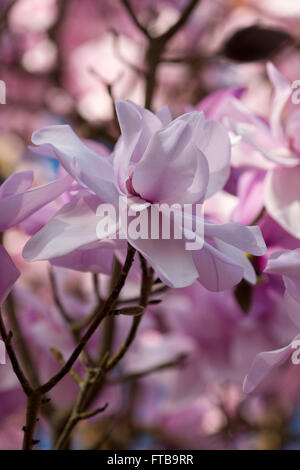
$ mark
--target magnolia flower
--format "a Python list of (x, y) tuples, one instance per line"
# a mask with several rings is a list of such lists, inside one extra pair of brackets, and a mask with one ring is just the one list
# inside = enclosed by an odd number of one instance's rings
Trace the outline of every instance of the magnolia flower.
[[(282, 250), (271, 254), (265, 270), (268, 274), (277, 274), (281, 275), (286, 289), (286, 296), (284, 304), (288, 313), (288, 317), (292, 320), (293, 324), (299, 328), (300, 324), (300, 309), (298, 304), (300, 303), (300, 257), (300, 249), (294, 250)], [(244, 381), (244, 389), (245, 393), (251, 393), (260, 383), (274, 368), (279, 366), (285, 362), (290, 358), (294, 351), (297, 356), (296, 360), (298, 361), (298, 354), (297, 350), (300, 346), (300, 334), (298, 334), (288, 345), (278, 350), (262, 352), (257, 355), (252, 364), (249, 372)], [(289, 323), (287, 318), (286, 323)]]
[[(33, 174), (30, 170), (12, 175), (0, 186), (0, 233), (18, 224), (31, 215), (36, 211), (53, 200), (65, 191), (72, 184), (72, 179), (68, 175), (63, 178), (40, 187), (30, 189), (33, 181)], [(4, 247), (0, 245), (0, 305), (2, 304), (13, 285), (19, 277), (19, 272)]]
[[(299, 190), (300, 168), (300, 145), (299, 132), (300, 112), (296, 108), (283, 122), (283, 111), (293, 91), (292, 86), (271, 63), (267, 64), (267, 72), (274, 89), (273, 103), (271, 109), (269, 122), (254, 114), (239, 100), (242, 90), (235, 89), (219, 92), (204, 100), (203, 105), (205, 109), (209, 110), (209, 114), (221, 120), (230, 130), (236, 138), (242, 138), (241, 144), (237, 145), (233, 161), (235, 166), (256, 169), (249, 174), (246, 191), (251, 195), (264, 190), (264, 201), (256, 198), (257, 214), (264, 203), (269, 213), (283, 228), (296, 237), (300, 239), (300, 194)], [(264, 179), (264, 189), (261, 183)]]
[(293, 353), (300, 345), (300, 333), (288, 345), (280, 349), (272, 351), (267, 351), (259, 353), (254, 360), (248, 373), (244, 380), (243, 387), (244, 392), (248, 394), (253, 392), (258, 386), (275, 367), (278, 367), (284, 363), (290, 358)]
[[(49, 156), (56, 156), (67, 172), (75, 179), (82, 189), (26, 244), (23, 255), (28, 260), (51, 259), (67, 255), (76, 250), (88, 250), (98, 248), (122, 248), (125, 242), (117, 237), (125, 228), (117, 222), (111, 234), (99, 231), (99, 218), (96, 207), (103, 203), (108, 203), (118, 208), (120, 198), (148, 217), (154, 204), (200, 204), (223, 187), (229, 177), (230, 142), (226, 131), (222, 125), (212, 120), (206, 121), (203, 113), (197, 111), (185, 114), (172, 121), (169, 109), (164, 108), (156, 114), (127, 101), (117, 101), (116, 109), (121, 131), (121, 135), (111, 156), (105, 157), (85, 145), (68, 126), (48, 126), (34, 133), (32, 139), (34, 144), (40, 146), (40, 151)], [(160, 278), (168, 285), (174, 287), (183, 287), (191, 284), (197, 279), (207, 288), (214, 291), (224, 290), (236, 284), (244, 277), (251, 282), (255, 283), (255, 273), (243, 251), (259, 256), (264, 254), (266, 248), (259, 227), (246, 227), (239, 223), (231, 222), (219, 225), (203, 221), (204, 232), (194, 234), (202, 249), (190, 251), (185, 249), (185, 243), (190, 234), (183, 230), (183, 239), (172, 237), (166, 241), (159, 233), (158, 239), (135, 239), (127, 231), (126, 236), (129, 243), (141, 253), (153, 267)]]

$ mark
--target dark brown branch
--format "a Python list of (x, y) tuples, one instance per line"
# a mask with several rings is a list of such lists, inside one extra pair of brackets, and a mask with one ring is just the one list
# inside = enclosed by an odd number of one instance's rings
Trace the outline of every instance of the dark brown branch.
[(105, 411), (108, 405), (107, 403), (102, 407), (94, 410), (84, 411), (85, 398), (87, 391), (94, 382), (98, 381), (101, 376), (103, 376), (104, 372), (105, 363), (107, 360), (107, 356), (104, 362), (99, 369), (92, 369), (88, 370), (84, 379), (79, 385), (79, 393), (71, 413), (55, 445), (55, 449), (60, 450), (64, 448), (69, 439), (72, 432), (79, 421), (82, 420), (87, 419)]
[[(129, 333), (125, 341), (120, 348), (112, 358), (108, 361), (107, 366), (107, 370), (111, 370), (123, 357), (131, 345), (134, 340), (139, 326), (144, 315), (139, 315), (141, 316), (134, 317), (132, 323)], [(140, 255), (141, 264), (142, 270), (142, 280), (140, 300), (140, 306), (146, 308), (148, 304), (149, 299), (153, 281), (153, 272), (152, 267), (148, 269), (147, 264), (145, 259)]]
[(134, 12), (131, 4), (129, 0), (121, 0), (121, 2), (124, 6), (132, 20), (136, 26), (143, 34), (146, 38), (151, 39), (151, 36), (146, 27), (143, 26), (139, 21)]
[(190, 0), (189, 2), (183, 11), (177, 22), (173, 25), (164, 33), (159, 36), (160, 40), (166, 43), (168, 41), (183, 27), (188, 20), (195, 7), (196, 7), (199, 2), (199, 0)]
[(66, 323), (70, 324), (72, 321), (72, 319), (66, 311), (59, 297), (55, 278), (54, 271), (52, 267), (50, 267), (49, 270), (49, 276), (53, 294), (53, 297), (56, 305), (61, 315), (65, 321)]
[(23, 336), (16, 312), (12, 293), (10, 293), (5, 303), (5, 307), (8, 320), (13, 333), (14, 340), (19, 357), (25, 373), (32, 387), (35, 388), (39, 386), (40, 382), (38, 374), (33, 358), (26, 342)]
[(128, 245), (127, 256), (124, 265), (117, 283), (114, 289), (97, 315), (82, 338), (65, 364), (57, 374), (53, 376), (50, 380), (40, 387), (40, 390), (43, 394), (48, 392), (66, 375), (67, 375), (89, 340), (101, 323), (110, 313), (114, 308), (117, 302), (120, 293), (125, 283), (128, 274), (133, 262), (135, 252), (134, 248)]
[(180, 366), (183, 364), (187, 357), (185, 354), (181, 354), (176, 358), (170, 361), (154, 366), (150, 367), (147, 369), (137, 372), (121, 376), (113, 379), (108, 382), (110, 384), (118, 384), (143, 378), (153, 373)]
[(24, 433), (23, 444), (23, 450), (32, 450), (33, 446), (39, 442), (34, 440), (34, 433), (36, 424), (38, 420), (38, 416), (40, 408), (42, 401), (42, 393), (34, 391), (28, 396), (27, 400), (26, 419), (26, 423), (23, 429)]
[(17, 358), (11, 343), (12, 337), (12, 332), (7, 333), (4, 323), (1, 308), (0, 310), (0, 333), (3, 341), (6, 347), (6, 350), (12, 365), (14, 371), (20, 383), (25, 394), (28, 396), (32, 393), (32, 389), (25, 375)]

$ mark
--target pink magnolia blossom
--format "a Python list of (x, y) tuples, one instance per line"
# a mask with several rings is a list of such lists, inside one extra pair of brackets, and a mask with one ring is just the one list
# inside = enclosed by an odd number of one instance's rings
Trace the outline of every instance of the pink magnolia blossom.
[[(293, 91), (291, 84), (282, 76), (272, 63), (268, 63), (267, 68), (268, 76), (274, 88), (273, 102), (269, 122), (254, 114), (236, 98), (237, 90), (219, 92), (208, 99), (204, 100), (204, 107), (208, 108), (210, 113), (224, 122), (237, 138), (242, 138), (242, 142), (236, 146), (233, 155), (233, 164), (240, 167), (255, 169), (258, 173), (252, 172), (252, 178), (249, 174), (248, 184), (252, 186), (252, 194), (264, 190), (264, 203), (269, 213), (283, 228), (296, 237), (300, 237), (299, 215), (300, 209), (300, 199), (299, 184), (300, 170), (299, 117), (299, 109), (293, 110), (283, 122), (283, 111)], [(262, 172), (267, 172), (265, 180), (262, 187)], [(257, 213), (262, 206), (262, 200), (257, 206)], [(260, 185), (256, 190), (255, 184)]]
[[(288, 316), (299, 329), (300, 323), (300, 309), (298, 304), (300, 303), (299, 289), (300, 285), (300, 274), (299, 249), (294, 250), (283, 250), (272, 253), (266, 267), (265, 272), (269, 274), (281, 275), (286, 289), (286, 294), (285, 305)], [(288, 360), (295, 349), (295, 345), (299, 347), (300, 334), (298, 334), (288, 345), (278, 350), (262, 352), (258, 354), (254, 360), (249, 372), (244, 381), (244, 389), (245, 393), (252, 393), (260, 383), (274, 368), (279, 366)]]
[[(105, 232), (102, 237), (96, 229), (100, 219), (96, 215), (97, 206), (102, 202), (118, 205), (119, 197), (126, 197), (130, 204), (134, 203), (136, 210), (148, 214), (153, 203), (201, 204), (223, 187), (229, 176), (230, 143), (226, 130), (216, 121), (206, 121), (202, 112), (187, 113), (172, 121), (168, 108), (164, 108), (156, 115), (130, 102), (117, 100), (116, 108), (121, 130), (121, 135), (111, 157), (105, 158), (86, 146), (75, 134), (69, 126), (49, 126), (34, 133), (32, 139), (44, 154), (55, 155), (64, 167), (85, 191), (80, 191), (25, 246), (24, 257), (29, 260), (51, 259), (67, 255), (78, 249), (101, 247), (120, 248), (119, 241), (111, 240)], [(205, 241), (196, 233), (203, 246), (201, 250), (190, 251), (185, 249), (185, 239), (134, 239), (127, 233), (128, 242), (142, 253), (165, 283), (174, 287), (183, 287), (191, 284), (197, 279), (207, 288), (214, 291), (227, 289), (239, 282), (244, 276), (251, 282), (255, 282), (254, 272), (249, 270), (249, 263), (243, 251), (258, 255), (264, 254), (266, 248), (259, 227), (246, 227), (234, 221), (220, 225), (204, 222)], [(123, 228), (117, 225), (114, 230), (116, 236)]]

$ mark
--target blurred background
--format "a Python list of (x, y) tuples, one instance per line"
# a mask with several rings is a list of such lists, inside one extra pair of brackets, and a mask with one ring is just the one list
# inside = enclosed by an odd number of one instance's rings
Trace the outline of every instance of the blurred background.
[[(82, 138), (95, 140), (110, 151), (120, 135), (114, 113), (114, 99), (129, 99), (142, 106), (146, 105), (156, 111), (167, 104), (174, 117), (193, 108), (201, 109), (199, 102), (216, 90), (231, 89), (243, 94), (243, 102), (261, 116), (267, 115), (270, 107), (271, 87), (266, 75), (266, 61), (270, 59), (291, 82), (300, 78), (300, 0), (203, 0), (198, 2), (186, 23), (168, 40), (156, 61), (152, 60), (150, 42), (134, 22), (123, 2), (116, 0), (0, 0), (0, 79), (6, 83), (6, 104), (0, 104), (0, 177), (2, 181), (15, 171), (34, 169), (36, 185), (54, 179), (59, 171), (57, 162), (42, 155), (38, 156), (28, 149), (33, 131), (46, 125), (69, 123)], [(263, 350), (279, 348), (293, 337), (294, 327), (285, 317), (281, 297), (284, 288), (273, 281), (260, 283), (251, 293), (243, 284), (238, 290), (215, 294), (206, 291), (199, 285), (171, 292), (158, 290), (139, 335), (118, 371), (94, 398), (99, 407), (108, 401), (109, 406), (103, 416), (80, 423), (74, 437), (72, 448), (105, 449), (263, 449), (300, 448), (300, 371), (286, 364), (273, 373), (254, 394), (247, 397), (242, 393), (242, 382), (256, 354)], [(66, 354), (73, 349), (73, 340), (59, 313), (52, 293), (47, 263), (27, 264), (20, 255), (31, 228), (24, 224), (4, 234), (4, 242), (23, 274), (14, 292), (16, 314), (41, 376), (47, 378), (56, 368), (56, 362), (49, 350), (52, 346)], [(0, 449), (20, 448), (25, 402), (11, 368), (0, 365)], [(96, 302), (95, 275), (56, 268), (54, 272), (57, 288), (65, 309), (79, 319), (89, 314)], [(134, 14), (152, 36), (163, 35), (182, 15), (188, 2), (184, 0), (130, 0)], [(76, 395), (76, 385), (69, 376), (52, 393), (53, 408), (39, 423), (39, 448), (49, 448), (60, 416)], [(130, 320), (122, 318), (106, 324), (106, 337), (112, 350), (121, 342)], [(226, 205), (234, 204), (237, 172), (233, 169), (227, 188)], [(124, 295), (127, 300), (138, 294), (134, 274)], [(108, 291), (109, 277), (101, 273), (98, 277), (101, 295)], [(103, 341), (99, 332), (90, 348), (94, 348)], [(281, 230), (274, 221), (271, 232)]]

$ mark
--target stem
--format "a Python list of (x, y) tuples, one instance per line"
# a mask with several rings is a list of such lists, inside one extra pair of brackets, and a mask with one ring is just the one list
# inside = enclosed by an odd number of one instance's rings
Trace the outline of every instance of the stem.
[(13, 369), (20, 383), (25, 394), (28, 396), (32, 393), (32, 389), (23, 371), (11, 344), (12, 336), (12, 332), (7, 333), (4, 323), (1, 308), (0, 311), (0, 333), (3, 340), (5, 344), (7, 353), (11, 362)]
[[(141, 316), (134, 317), (129, 333), (124, 343), (117, 352), (108, 362), (106, 367), (107, 371), (112, 369), (122, 359), (134, 340), (139, 326), (144, 315), (139, 315)], [(140, 255), (141, 264), (143, 273), (142, 280), (140, 300), (140, 305), (145, 308), (147, 307), (152, 287), (153, 281), (153, 269), (151, 268), (148, 270), (146, 262), (144, 258)]]
[(99, 376), (103, 375), (104, 371), (102, 366), (97, 373), (92, 369), (88, 371), (84, 380), (80, 386), (80, 391), (76, 400), (73, 408), (64, 428), (55, 445), (55, 450), (60, 450), (64, 449), (68, 441), (73, 430), (77, 424), (80, 420), (87, 419), (98, 414), (103, 412), (107, 408), (107, 404), (103, 407), (98, 409), (86, 412), (83, 412), (84, 403), (86, 392), (89, 387)]
[(87, 331), (83, 336), (68, 360), (59, 372), (50, 379), (50, 380), (40, 387), (40, 392), (44, 394), (50, 391), (70, 370), (89, 340), (106, 316), (108, 316), (114, 308), (117, 302), (120, 293), (125, 283), (128, 274), (134, 259), (135, 249), (128, 244), (127, 256), (121, 273), (115, 287), (97, 316), (91, 324)]
[(34, 435), (35, 427), (38, 420), (38, 416), (40, 408), (42, 401), (42, 394), (39, 392), (34, 392), (29, 395), (27, 399), (26, 422), (24, 429), (23, 450), (32, 450), (32, 447), (38, 442), (33, 439)]
[(10, 293), (7, 299), (5, 304), (7, 316), (13, 332), (13, 336), (16, 344), (17, 349), (19, 354), (26, 374), (33, 388), (39, 387), (40, 383), (37, 371), (31, 353), (25, 340), (24, 339), (19, 322), (17, 317), (12, 293)]

